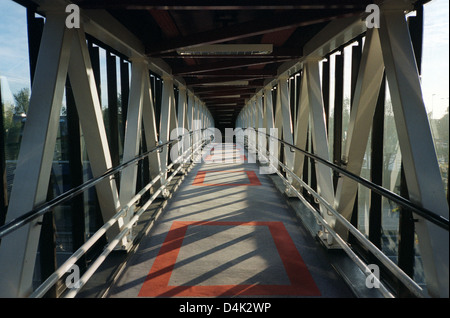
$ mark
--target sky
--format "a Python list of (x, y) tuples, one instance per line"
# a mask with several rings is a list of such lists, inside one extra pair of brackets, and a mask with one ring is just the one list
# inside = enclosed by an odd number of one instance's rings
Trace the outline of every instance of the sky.
[(435, 0), (424, 6), (424, 34), (423, 47), (422, 70), (422, 92), (428, 112), (432, 110), (435, 118), (440, 118), (449, 106), (449, 0)]
[[(425, 13), (422, 71), (422, 92), (428, 112), (433, 111), (433, 118), (440, 118), (448, 108), (449, 102), (449, 0), (433, 0), (425, 6)], [(24, 87), (30, 88), (29, 74), (26, 17), (26, 9), (11, 0), (0, 0), (0, 73), (2, 88), (2, 95), (4, 100), (12, 99), (12, 94)], [(106, 94), (102, 94), (102, 100), (104, 101)], [(106, 86), (101, 92), (106, 92)]]
[[(4, 100), (12, 98), (12, 94), (24, 87), (30, 88), (30, 77), (28, 57), (27, 29), (26, 24), (26, 10), (21, 6), (9, 0), (0, 0), (0, 75), (2, 78), (2, 96)], [(8, 91), (7, 85), (11, 91)]]

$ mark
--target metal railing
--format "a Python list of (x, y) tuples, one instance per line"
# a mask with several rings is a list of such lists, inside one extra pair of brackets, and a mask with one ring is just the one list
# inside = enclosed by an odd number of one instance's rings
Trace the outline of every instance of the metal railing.
[(68, 201), (106, 179), (120, 172), (125, 168), (139, 162), (154, 152), (160, 151), (164, 148), (177, 143), (183, 139), (187, 134), (191, 138), (189, 147), (170, 164), (146, 185), (126, 204), (98, 230), (81, 246), (52, 274), (39, 286), (34, 291), (29, 297), (36, 298), (43, 297), (50, 289), (55, 284), (61, 279), (82, 256), (86, 254), (89, 250), (118, 220), (126, 215), (136, 202), (138, 202), (146, 192), (150, 190), (162, 176), (171, 171), (175, 164), (180, 164), (164, 182), (159, 189), (155, 191), (151, 197), (134, 214), (130, 221), (121, 227), (119, 234), (110, 241), (105, 247), (102, 252), (90, 265), (78, 281), (76, 287), (67, 289), (63, 296), (70, 298), (75, 296), (92, 276), (108, 256), (131, 230), (141, 216), (158, 196), (164, 191), (186, 162), (190, 160), (191, 156), (196, 156), (201, 149), (212, 140), (201, 139), (194, 144), (192, 136), (197, 133), (206, 129), (199, 129), (180, 136), (176, 139), (160, 144), (140, 155), (128, 161), (106, 171), (100, 176), (93, 178), (78, 186), (43, 204), (0, 227), (0, 238), (5, 236), (49, 212), (58, 205)]
[[(264, 155), (259, 149), (249, 142), (247, 137), (247, 145), (249, 145), (271, 165), (289, 188), (306, 206), (313, 214), (316, 219), (336, 241), (355, 263), (367, 276), (372, 274), (370, 269), (352, 249), (347, 242), (342, 239), (327, 222), (316, 208), (309, 203), (305, 198), (277, 168), (278, 165), (312, 195), (316, 199), (320, 202), (325, 209), (330, 213), (369, 251), (401, 282), (407, 287), (409, 291), (417, 297), (426, 297), (424, 290), (396, 264), (352, 224), (346, 219), (328, 202), (277, 158), (268, 153), (266, 147)], [(360, 184), (405, 208), (409, 209), (431, 222), (448, 231), (449, 229), (449, 220), (437, 214), (417, 205), (410, 201), (384, 188), (348, 171), (318, 156), (297, 147), (281, 139), (267, 133), (251, 128), (256, 132), (281, 143), (290, 148), (290, 151), (297, 151), (314, 160), (329, 167), (338, 173), (350, 178)], [(373, 275), (371, 277), (380, 284), (380, 292), (386, 297), (394, 297), (390, 291)], [(268, 160), (267, 154), (272, 160)]]

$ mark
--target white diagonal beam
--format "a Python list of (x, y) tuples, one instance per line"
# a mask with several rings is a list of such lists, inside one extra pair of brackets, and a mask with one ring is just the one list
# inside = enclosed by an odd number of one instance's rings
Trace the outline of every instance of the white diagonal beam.
[[(152, 93), (148, 71), (146, 71), (144, 77), (142, 112), (142, 121), (143, 123), (147, 150), (154, 148), (158, 143), (157, 128)], [(150, 175), (150, 178), (153, 179), (161, 172), (160, 156), (159, 152), (153, 152), (148, 155)], [(161, 180), (158, 180), (153, 187), (159, 188), (161, 184)]]
[[(132, 69), (130, 91), (128, 104), (126, 128), (125, 132), (123, 156), (123, 163), (133, 159), (139, 154), (141, 139), (142, 113), (143, 113), (142, 109), (144, 94), (144, 80), (145, 76), (148, 76), (148, 65), (143, 59), (132, 59)], [(133, 198), (136, 193), (136, 186), (138, 170), (138, 166), (134, 164), (123, 169), (120, 180), (120, 201), (124, 206)], [(125, 225), (131, 218), (133, 213), (128, 213), (124, 218)]]
[[(72, 41), (74, 31), (65, 28), (65, 13), (49, 12), (47, 15), (41, 42), (27, 116), (27, 122), (24, 129), (8, 211), (6, 217), (6, 222), (11, 221), (46, 201), (52, 164), (60, 117), (60, 113), (69, 60)], [(27, 297), (32, 291), (33, 274), (41, 227), (38, 222), (43, 218), (39, 218), (3, 238), (0, 247), (0, 297)]]
[[(177, 122), (175, 108), (174, 88), (173, 83), (173, 79), (168, 76), (163, 76), (163, 89), (161, 109), (160, 128), (160, 140), (163, 144), (170, 140), (170, 134), (172, 130), (177, 127)], [(161, 171), (165, 171), (167, 169), (169, 156), (169, 151), (170, 147), (166, 145), (163, 149), (161, 153)], [(164, 180), (168, 173), (164, 173), (164, 178), (161, 180), (163, 184), (167, 181)]]
[[(370, 132), (384, 71), (384, 64), (379, 40), (378, 29), (373, 28), (367, 30), (366, 39), (359, 69), (349, 124), (347, 141), (343, 156), (347, 170), (360, 176)], [(350, 221), (358, 189), (358, 183), (346, 177), (340, 177), (337, 187), (336, 196), (337, 211)], [(347, 238), (348, 232), (340, 223), (335, 228), (343, 238)]]
[[(109, 169), (112, 168), (112, 164), (99, 96), (97, 90), (84, 32), (82, 29), (78, 29), (74, 38), (69, 69), (69, 76), (81, 126), (83, 133), (92, 173), (94, 178), (100, 176)], [(103, 219), (105, 222), (114, 216), (120, 205), (116, 182), (112, 176), (96, 185), (97, 195)], [(119, 223), (114, 225), (107, 233), (109, 240), (118, 234), (119, 227), (123, 225), (120, 220)]]
[[(320, 80), (320, 76), (318, 64), (318, 60), (309, 60), (304, 65), (304, 76), (307, 76), (307, 85), (311, 131), (314, 153), (318, 156), (326, 160), (329, 160), (328, 140), (327, 136), (324, 107)], [(317, 162), (315, 164), (316, 171), (318, 192), (325, 200), (331, 204), (334, 202), (334, 193), (331, 168)], [(323, 215), (325, 219), (332, 228), (335, 224), (335, 217), (329, 215), (326, 211), (322, 211)], [(327, 236), (327, 240), (332, 238)], [(328, 241), (329, 245), (332, 241)]]
[[(402, 10), (382, 10), (380, 18), (380, 37), (382, 50), (391, 97), (394, 115), (404, 167), (409, 196), (411, 201), (448, 219), (449, 215), (449, 209), (445, 194), (430, 128), (421, 90), (420, 80), (406, 20)], [(429, 294), (435, 297), (449, 297), (449, 232), (416, 215), (418, 220), (415, 224)]]
[[(276, 106), (281, 109), (282, 118), (283, 140), (289, 144), (293, 144), (293, 130), (291, 109), (290, 102), (290, 95), (288, 83), (288, 75), (284, 75), (279, 77), (278, 82), (278, 92), (280, 99), (280, 103)], [(289, 146), (284, 146), (284, 162), (288, 169), (292, 171), (294, 167), (294, 153)], [(293, 179), (291, 174), (287, 174), (287, 179), (291, 184)]]

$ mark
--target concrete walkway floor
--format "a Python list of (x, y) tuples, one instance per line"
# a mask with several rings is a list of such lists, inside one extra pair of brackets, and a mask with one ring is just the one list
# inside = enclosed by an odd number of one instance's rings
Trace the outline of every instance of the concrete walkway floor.
[(328, 262), (324, 250), (301, 224), (267, 175), (259, 173), (259, 166), (248, 161), (242, 145), (230, 144), (217, 144), (203, 162), (196, 165), (188, 175), (148, 234), (143, 240), (116, 283), (110, 290), (108, 297), (328, 297), (353, 297), (352, 293)]

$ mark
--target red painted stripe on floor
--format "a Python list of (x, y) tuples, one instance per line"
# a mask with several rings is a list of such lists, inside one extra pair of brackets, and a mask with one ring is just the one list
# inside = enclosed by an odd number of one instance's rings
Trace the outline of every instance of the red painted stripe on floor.
[(202, 185), (205, 177), (206, 175), (206, 171), (198, 171), (198, 172), (192, 184), (193, 185)]
[[(236, 171), (222, 170), (224, 171), (218, 170), (214, 170), (216, 171), (207, 170), (209, 171), (199, 171), (193, 181), (192, 185), (199, 186), (258, 186), (262, 185), (258, 177), (254, 171), (248, 170), (250, 171), (244, 170)], [(249, 180), (249, 183), (204, 183), (204, 178), (205, 180), (206, 173), (211, 173), (209, 172), (213, 172), (215, 173), (219, 172), (230, 173), (239, 173), (244, 172), (246, 173)]]
[[(185, 221), (174, 221), (146, 279), (142, 286), (138, 296), (143, 297), (167, 297), (171, 296), (186, 297), (204, 296), (208, 297), (219, 296), (248, 295), (285, 295), (308, 296), (320, 296), (320, 292), (287, 231), (281, 222), (226, 222), (204, 221), (189, 222)], [(189, 286), (168, 286), (170, 276), (174, 268), (188, 226), (196, 226), (194, 225), (209, 226), (219, 225), (224, 226), (268, 226), (275, 243), (277, 249), (291, 283), (291, 285), (269, 285), (249, 284), (239, 285)]]

